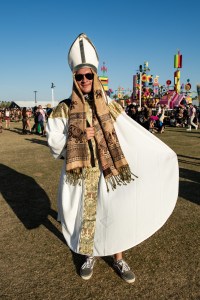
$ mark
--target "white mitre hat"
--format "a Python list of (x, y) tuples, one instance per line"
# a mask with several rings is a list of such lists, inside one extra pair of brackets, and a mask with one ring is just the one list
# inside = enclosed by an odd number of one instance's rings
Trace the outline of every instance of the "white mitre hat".
[(68, 62), (71, 69), (73, 73), (77, 71), (79, 69), (83, 67), (88, 67), (94, 69), (95, 72), (97, 72), (99, 61), (98, 55), (96, 51), (95, 47), (86, 34), (82, 33), (76, 38), (76, 39), (71, 46), (69, 50), (68, 57)]

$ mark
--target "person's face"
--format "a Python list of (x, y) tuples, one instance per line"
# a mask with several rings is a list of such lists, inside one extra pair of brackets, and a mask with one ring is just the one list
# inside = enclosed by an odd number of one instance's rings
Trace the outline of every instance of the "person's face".
[[(83, 94), (87, 94), (91, 92), (93, 83), (93, 74), (90, 68), (82, 68), (78, 70), (75, 75), (75, 79), (76, 79), (77, 83), (81, 90)], [(91, 75), (82, 76), (86, 74), (91, 74)], [(83, 75), (81, 76), (77, 76), (77, 79), (76, 76), (77, 75)], [(87, 76), (89, 77), (89, 79), (86, 77)], [(78, 78), (79, 77), (81, 78)]]

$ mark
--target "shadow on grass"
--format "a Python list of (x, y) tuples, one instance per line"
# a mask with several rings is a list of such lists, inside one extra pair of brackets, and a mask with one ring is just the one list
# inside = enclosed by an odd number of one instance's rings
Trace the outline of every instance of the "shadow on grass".
[(72, 256), (73, 262), (76, 269), (76, 272), (79, 276), (80, 274), (80, 269), (83, 264), (85, 260), (85, 255), (83, 255), (76, 253), (71, 250), (70, 249)]
[(196, 166), (200, 166), (200, 161), (199, 163), (200, 158), (196, 157), (189, 156), (183, 155), (178, 154), (178, 159), (179, 163), (183, 163)]
[(178, 159), (179, 163), (182, 163), (196, 166), (200, 166), (200, 163), (198, 162), (193, 162), (183, 159)]
[[(46, 193), (37, 183), (32, 177), (25, 175), (14, 170), (5, 165), (0, 164), (0, 191), (3, 197), (18, 218), (23, 224), (27, 230), (31, 230), (37, 228), (41, 225), (44, 226), (60, 240), (66, 245), (66, 242), (63, 235), (55, 225), (50, 221), (48, 217), (50, 217), (57, 221), (57, 212), (51, 208), (51, 204), (49, 199)], [(84, 255), (77, 254), (72, 251), (71, 250), (73, 262), (75, 266), (77, 274), (79, 274), (81, 265), (82, 265), (85, 259)]]
[(52, 209), (49, 198), (45, 192), (37, 183), (33, 178), (18, 172), (12, 169), (5, 165), (0, 164), (0, 190), (4, 199), (9, 205), (15, 214), (18, 218), (28, 230), (34, 229), (42, 225), (44, 226), (58, 238), (65, 243), (64, 237), (60, 231), (56, 227), (48, 218), (48, 216), (52, 217), (53, 219), (57, 220), (57, 212)]
[(187, 179), (189, 180), (197, 183), (200, 184), (200, 173), (198, 171), (190, 170), (182, 168), (180, 168), (179, 171), (180, 174), (179, 174), (181, 178)]
[[(35, 132), (30, 133), (28, 130), (27, 130), (25, 134), (23, 134), (22, 128), (18, 128), (16, 127), (8, 130), (11, 132), (13, 132), (17, 134), (22, 135), (25, 137), (31, 137), (29, 138), (24, 139), (30, 142), (39, 144), (43, 145), (48, 146), (47, 141), (45, 136), (41, 136), (41, 135)], [(36, 138), (39, 137), (43, 139)], [(5, 129), (3, 130), (7, 130), (9, 129)]]
[(190, 181), (180, 181), (179, 186), (179, 196), (182, 197), (187, 200), (199, 205), (200, 203), (200, 173), (196, 171), (180, 168), (180, 178), (183, 178), (188, 180)]
[(4, 128), (4, 131), (8, 131), (16, 133), (22, 135), (22, 128), (12, 128), (8, 129)]
[(42, 140), (35, 138), (25, 139), (28, 141), (32, 143), (35, 143), (40, 144), (46, 146), (48, 146), (47, 139), (46, 141), (45, 136), (44, 138), (43, 136), (44, 140)]
[(200, 160), (200, 158), (196, 157), (194, 157), (186, 155), (177, 154), (179, 158), (180, 157), (196, 160)]

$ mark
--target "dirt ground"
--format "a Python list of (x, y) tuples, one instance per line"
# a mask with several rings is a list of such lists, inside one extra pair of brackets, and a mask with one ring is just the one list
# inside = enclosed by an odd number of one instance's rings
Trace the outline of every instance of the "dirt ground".
[(0, 135), (0, 216), (1, 223), (0, 240), (0, 300), (26, 300), (33, 299), (44, 300), (48, 299), (85, 300), (130, 300), (152, 300), (175, 299), (179, 300), (200, 299), (200, 167), (200, 130), (188, 132), (183, 128), (166, 128), (165, 132), (157, 136), (172, 148), (178, 155), (180, 170), (180, 185), (178, 201), (172, 214), (163, 227), (151, 237), (139, 245), (125, 252), (125, 258), (136, 274), (136, 280), (134, 284), (128, 284), (122, 281), (112, 268), (110, 257), (98, 258), (94, 270), (93, 277), (88, 281), (83, 281), (79, 275), (79, 269), (82, 262), (82, 257), (71, 252), (67, 246), (62, 235), (60, 225), (56, 220), (57, 213), (56, 200), (58, 183), (62, 161), (54, 160), (47, 145), (46, 138), (35, 135), (21, 135), (21, 123), (11, 123), (11, 130), (4, 130)]

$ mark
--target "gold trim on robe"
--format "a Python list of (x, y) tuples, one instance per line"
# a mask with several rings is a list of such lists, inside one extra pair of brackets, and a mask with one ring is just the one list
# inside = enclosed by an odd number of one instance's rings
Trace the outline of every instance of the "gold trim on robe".
[(108, 104), (110, 112), (111, 115), (114, 120), (115, 121), (119, 115), (123, 112), (124, 112), (124, 111), (121, 105), (117, 103), (117, 102), (113, 100), (112, 102)]
[[(91, 141), (92, 143), (95, 163), (95, 167), (87, 168), (87, 174), (84, 180), (84, 189), (83, 202), (82, 225), (80, 234), (79, 245), (79, 253), (87, 255), (92, 255), (93, 251), (96, 222), (97, 203), (98, 193), (98, 186), (99, 182), (100, 174), (99, 166), (97, 157), (95, 140), (92, 137)], [(87, 102), (86, 103), (86, 114), (87, 120), (91, 126), (92, 124), (92, 111)], [(88, 146), (89, 155), (90, 157), (90, 151)]]
[(49, 117), (50, 118), (54, 119), (55, 118), (67, 118), (68, 120), (69, 116), (69, 107), (64, 103), (60, 103), (51, 113)]
[(96, 222), (96, 214), (98, 191), (98, 186), (100, 174), (99, 167), (89, 168), (89, 172), (84, 181), (84, 189), (83, 204), (82, 225), (80, 236), (79, 245), (79, 253), (87, 255), (92, 255), (93, 251)]

